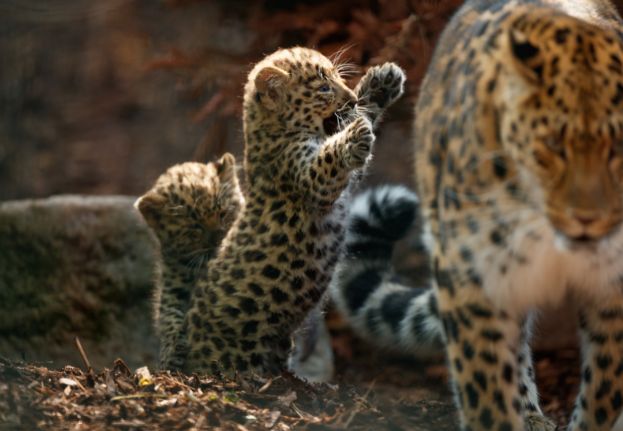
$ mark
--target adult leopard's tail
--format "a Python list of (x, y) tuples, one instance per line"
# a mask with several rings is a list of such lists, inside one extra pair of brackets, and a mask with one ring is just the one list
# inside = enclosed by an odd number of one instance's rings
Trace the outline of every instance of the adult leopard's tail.
[(414, 224), (422, 230), (418, 219), (419, 203), (416, 194), (401, 186), (383, 186), (366, 191), (354, 199), (348, 218), (344, 252), (336, 268), (330, 287), (331, 294), (338, 308), (358, 333), (378, 345), (411, 352), (441, 351), (442, 326), (438, 318), (436, 299), (431, 289), (411, 287), (392, 281), (394, 274), (390, 263), (395, 242), (404, 237)]

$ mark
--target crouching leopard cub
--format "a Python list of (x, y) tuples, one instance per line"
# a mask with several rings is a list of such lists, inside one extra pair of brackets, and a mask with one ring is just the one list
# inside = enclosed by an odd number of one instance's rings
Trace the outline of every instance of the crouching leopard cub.
[[(540, 306), (559, 303), (566, 295), (576, 300), (582, 350), (581, 385), (568, 430), (620, 430), (623, 405), (623, 85), (623, 25), (615, 9), (607, 0), (561, 1), (508, 1), (470, 0), (457, 13), (443, 33), (422, 86), (416, 110), (415, 133), (416, 177), (424, 224), (422, 235), (431, 250), (432, 290), (415, 290), (388, 281), (388, 265), (366, 255), (347, 254), (345, 263), (358, 262), (353, 272), (338, 270), (332, 291), (361, 331), (378, 339), (380, 333), (413, 352), (426, 343), (444, 342), (463, 430), (555, 430), (555, 425), (540, 412), (529, 345), (531, 312)], [(391, 244), (390, 226), (371, 207), (378, 199), (368, 201), (369, 210), (354, 207), (349, 232), (370, 244), (379, 237), (386, 250)], [(367, 271), (371, 278), (357, 277)]]
[[(184, 362), (187, 371), (238, 371), (255, 370), (270, 372), (284, 370), (291, 345), (291, 335), (323, 295), (340, 251), (343, 235), (342, 221), (354, 173), (366, 167), (374, 141), (373, 127), (382, 112), (403, 93), (404, 74), (397, 66), (389, 64), (371, 69), (354, 92), (347, 87), (333, 64), (317, 51), (303, 48), (278, 50), (256, 65), (251, 72), (245, 88), (243, 111), (245, 146), (246, 204), (225, 238), (218, 253), (196, 283), (185, 322), (189, 352)], [(335, 115), (348, 120), (340, 131), (330, 136), (325, 133), (323, 121)], [(366, 105), (356, 109), (358, 99), (366, 100)]]
[(182, 332), (184, 317), (189, 305), (191, 288), (195, 285), (199, 273), (205, 270), (206, 262), (214, 256), (219, 245), (235, 219), (244, 203), (235, 170), (235, 158), (227, 152), (219, 161), (205, 164), (193, 162), (181, 163), (170, 168), (158, 178), (153, 187), (136, 201), (135, 206), (158, 238), (160, 245), (160, 257), (154, 299), (154, 320), (160, 340), (159, 360), (161, 369), (178, 369), (184, 364), (179, 360), (187, 353), (187, 345)]

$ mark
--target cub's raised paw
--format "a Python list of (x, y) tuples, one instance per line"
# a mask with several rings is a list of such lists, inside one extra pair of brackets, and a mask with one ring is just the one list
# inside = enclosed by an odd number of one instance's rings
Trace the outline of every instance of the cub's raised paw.
[(394, 63), (386, 63), (379, 66), (375, 66), (369, 69), (360, 81), (355, 90), (358, 97), (358, 105), (365, 110), (369, 111), (372, 122), (389, 106), (395, 102), (404, 93), (404, 85), (406, 78), (404, 71)]
[(347, 165), (351, 170), (363, 166), (370, 153), (375, 137), (372, 130), (372, 126), (369, 120), (364, 117), (358, 117), (349, 127), (349, 131), (347, 143), (345, 160)]
[(547, 417), (542, 414), (538, 413), (530, 413), (525, 418), (525, 427), (526, 431), (555, 431), (558, 429), (556, 423)]

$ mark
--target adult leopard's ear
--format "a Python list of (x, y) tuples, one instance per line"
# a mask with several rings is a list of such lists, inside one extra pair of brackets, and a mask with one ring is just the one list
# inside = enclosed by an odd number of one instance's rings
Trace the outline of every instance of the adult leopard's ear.
[(543, 77), (544, 60), (541, 54), (541, 48), (531, 41), (526, 32), (516, 28), (511, 28), (508, 32), (508, 45), (512, 61), (512, 66), (519, 75), (525, 79), (528, 83), (536, 85), (542, 83)]
[(266, 66), (259, 70), (256, 75), (254, 81), (257, 93), (257, 97), (263, 106), (272, 111), (277, 110), (283, 100), (284, 94), (284, 87), (289, 78), (289, 74), (285, 71), (275, 66)]
[(134, 206), (141, 214), (148, 225), (153, 228), (156, 228), (165, 203), (164, 198), (158, 194), (153, 192), (147, 192), (146, 194), (140, 197), (135, 201)]

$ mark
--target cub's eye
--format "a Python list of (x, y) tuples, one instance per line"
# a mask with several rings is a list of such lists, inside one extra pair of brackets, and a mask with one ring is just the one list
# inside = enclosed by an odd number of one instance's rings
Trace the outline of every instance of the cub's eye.
[(319, 92), (326, 93), (331, 91), (331, 87), (327, 84), (323, 84), (318, 90)]

